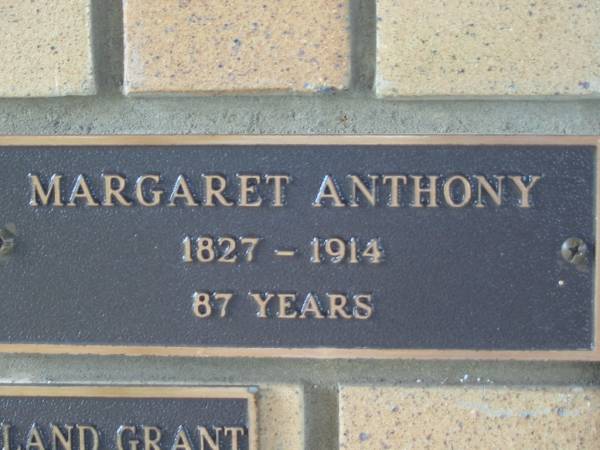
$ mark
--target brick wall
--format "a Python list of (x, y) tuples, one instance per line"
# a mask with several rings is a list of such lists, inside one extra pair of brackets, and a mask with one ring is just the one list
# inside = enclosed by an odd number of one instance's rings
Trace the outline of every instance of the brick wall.
[[(374, 95), (383, 98), (422, 97), (531, 96), (593, 96), (600, 91), (600, 4), (596, 1), (555, 0), (544, 2), (525, 0), (479, 2), (462, 0), (409, 2), (394, 0), (377, 0), (376, 5), (376, 49)], [(122, 90), (124, 95), (197, 95), (255, 93), (263, 94), (286, 93), (325, 95), (352, 89), (353, 37), (350, 0), (265, 0), (259, 4), (250, 0), (203, 2), (191, 0), (123, 0), (123, 75)], [(104, 62), (93, 56), (91, 0), (29, 1), (5, 0), (0, 6), (0, 37), (4, 50), (0, 56), (0, 97), (41, 97), (96, 94), (94, 66)]]
[[(182, 0), (0, 0), (0, 134), (189, 133), (503, 133), (600, 134), (600, 27), (600, 0), (491, 1), (228, 0), (216, 1)], [(262, 387), (259, 408), (262, 449), (496, 448), (596, 448), (600, 439), (600, 366), (596, 363), (486, 363), (385, 361), (183, 360), (172, 359), (4, 356), (0, 360), (2, 382), (256, 384)]]

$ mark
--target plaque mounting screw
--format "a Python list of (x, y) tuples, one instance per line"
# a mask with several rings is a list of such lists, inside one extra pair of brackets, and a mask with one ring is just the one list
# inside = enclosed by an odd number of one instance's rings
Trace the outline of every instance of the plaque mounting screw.
[(572, 264), (577, 265), (583, 265), (587, 263), (587, 258), (589, 250), (587, 245), (582, 239), (578, 238), (571, 237), (564, 241), (561, 247), (561, 254), (564, 260)]
[(15, 236), (12, 232), (5, 228), (0, 228), (0, 255), (7, 255), (11, 253), (14, 248), (14, 240)]

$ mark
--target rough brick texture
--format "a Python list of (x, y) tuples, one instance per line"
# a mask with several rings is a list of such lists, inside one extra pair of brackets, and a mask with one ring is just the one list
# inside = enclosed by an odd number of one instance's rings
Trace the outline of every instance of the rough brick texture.
[(340, 392), (340, 448), (349, 450), (417, 448), (422, 449), (458, 448), (473, 449), (551, 449), (588, 449), (597, 448), (600, 437), (600, 390), (569, 387), (545, 388), (530, 388), (450, 387), (446, 388), (374, 387), (341, 387)]
[(552, 0), (534, 2), (529, 0), (449, 0), (442, 2), (434, 0), (409, 1), (393, 0), (377, 0), (377, 48), (376, 91), (379, 96), (497, 96), (584, 95), (599, 94), (600, 87), (600, 1)]
[(327, 0), (266, 0), (259, 2), (248, 0), (199, 1), (195, 0), (124, 0), (125, 54), (125, 72), (124, 91), (129, 94), (154, 93), (227, 93), (292, 91), (290, 92), (326, 92), (345, 88), (349, 82), (350, 60), (349, 11), (348, 0), (333, 1)]
[(0, 97), (46, 97), (72, 95), (87, 95), (95, 93), (95, 88), (91, 42), (90, 7), (89, 0), (1, 0), (0, 8)]
[(259, 446), (260, 450), (301, 450), (305, 449), (304, 440), (304, 400), (303, 391), (300, 386), (271, 384), (260, 386), (258, 408)]

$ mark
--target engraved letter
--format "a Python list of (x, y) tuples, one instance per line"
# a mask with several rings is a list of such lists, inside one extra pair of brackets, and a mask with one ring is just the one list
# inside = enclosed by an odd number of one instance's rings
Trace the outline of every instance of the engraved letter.
[(508, 176), (521, 193), (520, 207), (525, 208), (530, 208), (530, 201), (529, 196), (531, 188), (541, 179), (541, 176), (533, 176), (527, 177), (531, 180), (528, 186), (523, 182), (523, 178), (520, 176)]
[(352, 185), (352, 195), (351, 199), (349, 203), (350, 207), (357, 207), (360, 205), (357, 201), (357, 191), (360, 191), (368, 203), (372, 206), (376, 206), (377, 200), (377, 184), (378, 176), (374, 175), (369, 175), (370, 183), (370, 187), (367, 187), (360, 177), (356, 175), (349, 175)]
[(383, 177), (383, 183), (386, 184), (389, 180), (390, 184), (390, 195), (389, 206), (395, 208), (400, 207), (400, 198), (399, 185), (400, 181), (405, 186), (407, 182), (407, 177), (402, 175), (387, 175)]
[(161, 450), (160, 445), (160, 441), (162, 437), (162, 433), (160, 428), (152, 426), (143, 426), (144, 436), (144, 450)]
[(88, 449), (87, 445), (87, 441), (86, 434), (90, 433), (92, 443), (91, 450), (98, 450), (99, 446), (99, 436), (97, 430), (93, 426), (81, 425), (76, 425), (79, 432), (79, 450), (86, 450)]
[(40, 204), (46, 206), (49, 204), (51, 194), (53, 198), (52, 206), (58, 207), (63, 206), (61, 195), (61, 183), (62, 175), (53, 175), (50, 179), (49, 185), (47, 191), (45, 191), (38, 176), (36, 175), (29, 174), (30, 182), (31, 180), (32, 190), (31, 197), (29, 202), (30, 206), (36, 207)]
[(86, 206), (90, 206), (95, 207), (99, 206), (98, 202), (94, 199), (92, 195), (89, 187), (83, 175), (81, 173), (77, 178), (73, 187), (71, 195), (69, 199), (67, 206), (72, 207), (77, 206), (76, 199), (80, 198), (85, 200)]
[[(256, 185), (260, 184), (261, 180), (260, 175), (238, 175), (240, 182), (240, 196), (239, 207), (257, 207), (261, 206), (263, 200), (256, 192)], [(255, 200), (249, 201), (249, 194), (257, 194)]]
[[(471, 187), (468, 179), (460, 175), (450, 177), (445, 183), (443, 188), (444, 194), (444, 198), (446, 202), (450, 207), (455, 208), (461, 208), (467, 205), (470, 201), (472, 196)], [(453, 197), (453, 186), (452, 186), (455, 181), (459, 181), (462, 185), (462, 201), (456, 202)]]
[(219, 450), (220, 448), (219, 439), (219, 435), (222, 430), (222, 427), (212, 427), (215, 431), (215, 438), (213, 439), (208, 430), (204, 427), (198, 426), (199, 435), (200, 443), (200, 449), (203, 450), (206, 448), (204, 444), (207, 443), (211, 450)]
[(3, 445), (2, 450), (11, 450), (11, 438), (10, 431), (11, 425), (3, 422), (2, 427), (2, 431)]
[(73, 426), (65, 425), (64, 427), (67, 431), (67, 435), (65, 436), (61, 429), (57, 426), (52, 424), (50, 425), (51, 433), (51, 440), (52, 450), (58, 450), (60, 440), (60, 447), (65, 450), (72, 450), (72, 432)]
[(345, 311), (345, 307), (348, 301), (347, 297), (342, 294), (328, 294), (329, 300), (329, 313), (328, 318), (333, 319), (337, 319), (339, 315), (343, 319), (350, 319), (353, 317)]
[(224, 431), (224, 435), (227, 436), (230, 432), (231, 434), (231, 450), (239, 450), (239, 437), (245, 435), (245, 429), (240, 427), (225, 427)]
[(161, 190), (150, 190), (152, 198), (153, 199), (149, 200), (144, 196), (144, 183), (149, 180), (155, 183), (160, 182), (160, 177), (157, 175), (146, 175), (138, 177), (136, 181), (136, 197), (139, 204), (146, 207), (151, 207), (159, 205), (162, 199), (163, 191)]
[(193, 450), (188, 436), (186, 431), (184, 427), (180, 426), (176, 434), (174, 442), (171, 450), (179, 450), (177, 449), (186, 450)]
[(187, 206), (192, 207), (197, 207), (198, 203), (194, 199), (188, 184), (184, 176), (180, 174), (177, 178), (170, 196), (168, 206), (175, 207), (176, 205), (175, 201), (179, 198), (184, 199)]
[(484, 176), (476, 176), (478, 184), (478, 197), (477, 202), (475, 206), (477, 208), (485, 208), (485, 205), (482, 200), (482, 187), (490, 197), (496, 206), (500, 206), (502, 202), (502, 184), (505, 176), (494, 176), (497, 180), (497, 191), (494, 189)]
[(315, 200), (313, 204), (314, 207), (319, 207), (323, 206), (322, 201), (323, 199), (327, 199), (331, 200), (334, 207), (344, 207), (345, 205), (338, 191), (335, 181), (331, 175), (326, 175), (322, 183), (319, 191)]
[[(126, 186), (126, 181), (125, 177), (118, 175), (103, 175), (104, 181), (104, 200), (102, 204), (104, 206), (114, 206), (113, 198), (121, 205), (126, 206), (130, 206), (133, 204), (124, 197), (122, 193)], [(113, 181), (117, 181), (117, 188), (113, 187)]]
[(33, 448), (40, 450), (45, 450), (44, 444), (39, 432), (35, 423), (31, 427), (31, 428), (28, 434), (26, 446), (26, 450), (30, 450)]
[(429, 184), (426, 188), (421, 186), (421, 180), (425, 177), (419, 176), (409, 176), (414, 182), (413, 186), (414, 192), (412, 207), (420, 208), (424, 206), (422, 202), (422, 194), (429, 194), (429, 200), (427, 203), (427, 207), (433, 208), (438, 206), (437, 203), (437, 185), (436, 185), (438, 177), (436, 176), (427, 176)]
[(267, 318), (267, 309), (268, 303), (276, 296), (271, 293), (266, 293), (264, 300), (260, 293), (250, 293), (251, 298), (258, 304), (260, 309), (259, 308), (258, 318)]
[(294, 306), (292, 302), (296, 299), (296, 294), (283, 293), (285, 294), (278, 294), (279, 306), (278, 317), (282, 319), (293, 319), (297, 317), (298, 313), (294, 310)]
[(210, 207), (215, 207), (214, 199), (215, 200), (222, 205), (229, 207), (234, 205), (234, 203), (223, 196), (223, 193), (227, 186), (227, 181), (225, 177), (220, 175), (202, 175), (205, 179), (205, 206)]
[(314, 315), (313, 316), (318, 319), (323, 319), (324, 317), (320, 310), (318, 301), (315, 296), (311, 292), (307, 296), (301, 309), (301, 315), (298, 317), (301, 319), (306, 319), (308, 314)]
[(369, 319), (372, 315), (373, 311), (372, 300), (372, 294), (361, 294), (354, 297), (355, 302), (355, 306), (353, 310), (353, 314), (356, 319), (363, 320)]
[(127, 447), (123, 447), (123, 433), (128, 432), (135, 435), (136, 431), (136, 427), (132, 426), (120, 426), (117, 432), (117, 450), (137, 450), (140, 442), (138, 439), (129, 439), (127, 442)]
[(286, 175), (266, 175), (265, 179), (268, 185), (273, 180), (274, 188), (274, 198), (272, 203), (274, 207), (281, 207), (284, 205), (283, 198), (284, 198), (283, 191), (283, 183), (288, 184), (290, 181), (290, 177)]

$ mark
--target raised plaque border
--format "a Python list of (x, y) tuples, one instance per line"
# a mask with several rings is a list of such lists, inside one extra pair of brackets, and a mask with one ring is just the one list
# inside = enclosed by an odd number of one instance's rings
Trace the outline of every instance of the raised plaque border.
[[(332, 146), (353, 145), (445, 145), (486, 146), (491, 145), (596, 146), (596, 228), (594, 284), (594, 334), (592, 350), (558, 350), (554, 351), (518, 350), (465, 350), (411, 349), (321, 348), (223, 347), (153, 346), (79, 345), (63, 344), (0, 344), (0, 353), (27, 354), (44, 354), (194, 357), (228, 357), (332, 359), (409, 359), (432, 360), (515, 360), (538, 361), (600, 361), (600, 257), (599, 253), (600, 233), (600, 136), (511, 135), (97, 135), (93, 136), (0, 136), (0, 147), (41, 146), (147, 146), (149, 151), (155, 146), (264, 145), (328, 145)], [(68, 392), (110, 392), (122, 390), (123, 394), (137, 390), (150, 396), (156, 388), (115, 387), (111, 388), (34, 388), (14, 387), (16, 393), (24, 389), (64, 389)], [(189, 393), (191, 388), (159, 388)], [(214, 389), (194, 388), (205, 394)], [(0, 388), (0, 395), (7, 395), (5, 390), (14, 388)]]
[(237, 399), (246, 400), (248, 406), (247, 419), (249, 450), (258, 450), (258, 433), (256, 397), (248, 387), (206, 386), (198, 387), (190, 386), (186, 387), (176, 386), (131, 386), (123, 385), (119, 386), (79, 385), (45, 386), (37, 385), (0, 385), (0, 397), (44, 397), (67, 398), (117, 398), (146, 399), (150, 398), (165, 399)]

